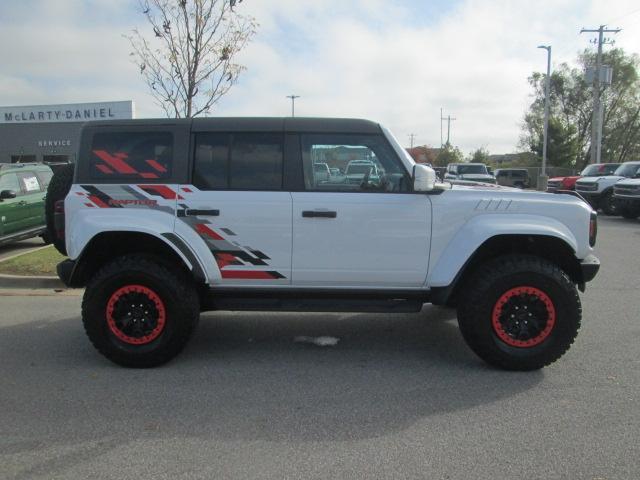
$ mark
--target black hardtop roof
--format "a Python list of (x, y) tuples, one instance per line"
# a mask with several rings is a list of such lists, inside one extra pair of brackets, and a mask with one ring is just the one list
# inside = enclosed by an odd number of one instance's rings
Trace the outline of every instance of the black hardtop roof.
[(180, 119), (141, 119), (86, 122), (83, 127), (92, 127), (151, 126), (155, 127), (162, 126), (180, 126), (191, 125), (191, 130), (195, 132), (210, 131), (230, 132), (237, 131), (244, 131), (265, 132), (272, 131), (330, 133), (356, 133), (369, 134), (380, 133), (381, 129), (379, 124), (371, 121), (362, 119), (340, 118), (305, 117), (208, 117), (206, 118)]

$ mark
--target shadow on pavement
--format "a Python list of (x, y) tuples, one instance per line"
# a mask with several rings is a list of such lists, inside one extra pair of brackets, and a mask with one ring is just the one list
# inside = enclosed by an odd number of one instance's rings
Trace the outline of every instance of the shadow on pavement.
[[(203, 315), (198, 331), (183, 354), (164, 367), (148, 370), (124, 369), (111, 364), (95, 352), (84, 335), (79, 318), (51, 321), (40, 321), (0, 328), (0, 379), (4, 389), (0, 399), (0, 455), (39, 449), (55, 441), (60, 444), (99, 441), (101, 450), (113, 448), (124, 441), (171, 437), (250, 441), (257, 440), (302, 442), (365, 439), (403, 430), (432, 415), (473, 408), (528, 391), (537, 385), (545, 375), (541, 372), (513, 373), (490, 369), (472, 354), (459, 335), (454, 311), (426, 306), (422, 313), (406, 315), (342, 314), (215, 313)], [(331, 335), (341, 339), (336, 347), (320, 347), (292, 342), (296, 335)]]

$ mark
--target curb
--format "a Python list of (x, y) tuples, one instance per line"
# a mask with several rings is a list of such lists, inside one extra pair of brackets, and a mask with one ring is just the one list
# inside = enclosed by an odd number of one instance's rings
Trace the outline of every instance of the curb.
[(16, 275), (0, 274), (0, 288), (15, 289), (65, 289), (67, 288), (58, 277), (50, 276), (26, 276)]

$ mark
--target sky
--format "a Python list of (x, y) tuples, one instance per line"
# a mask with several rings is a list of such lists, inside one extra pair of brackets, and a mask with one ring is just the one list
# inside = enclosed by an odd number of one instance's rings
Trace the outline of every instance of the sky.
[[(260, 25), (252, 42), (238, 58), (247, 68), (236, 84), (211, 113), (216, 116), (285, 116), (290, 114), (290, 94), (301, 95), (296, 101), (296, 115), (367, 118), (385, 124), (405, 146), (409, 144), (409, 134), (415, 134), (415, 145), (440, 146), (440, 109), (457, 120), (451, 122), (451, 142), (467, 154), (480, 147), (495, 153), (517, 152), (524, 113), (531, 100), (527, 78), (532, 72), (546, 70), (546, 51), (535, 48), (542, 44), (553, 45), (552, 64), (575, 61), (578, 51), (593, 47), (589, 42), (595, 35), (578, 33), (582, 27), (596, 28), (601, 24), (624, 29), (614, 37), (617, 47), (640, 54), (640, 4), (635, 0), (373, 0), (244, 0), (237, 8), (241, 13), (254, 16)], [(4, 0), (0, 1), (0, 106), (127, 100), (135, 101), (137, 118), (163, 116), (162, 111), (149, 94), (136, 65), (130, 61), (128, 41), (122, 36), (136, 27), (149, 30), (134, 0)]]

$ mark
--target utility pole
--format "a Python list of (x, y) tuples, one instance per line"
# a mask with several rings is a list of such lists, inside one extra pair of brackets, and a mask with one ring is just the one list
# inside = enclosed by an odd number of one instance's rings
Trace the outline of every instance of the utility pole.
[(439, 148), (443, 148), (443, 109), (441, 106), (440, 111), (440, 131), (441, 147)]
[(454, 121), (458, 119), (451, 117), (451, 115), (446, 116), (448, 117), (443, 117), (441, 114), (441, 123), (443, 119), (444, 120), (447, 120), (447, 141), (445, 145), (450, 145), (450, 136), (451, 122), (452, 120)]
[(413, 148), (414, 146), (414, 140), (416, 136), (416, 135), (412, 133), (412, 134), (407, 135), (410, 137), (410, 148)]
[(295, 117), (295, 99), (300, 97), (299, 95), (295, 95), (293, 94), (285, 97), (291, 99), (291, 116), (294, 117)]
[(543, 153), (541, 175), (540, 173), (538, 184), (538, 189), (542, 191), (546, 191), (548, 178), (546, 174), (547, 153), (548, 135), (549, 112), (550, 92), (551, 57), (551, 46), (545, 46), (541, 45), (536, 48), (538, 48), (547, 50), (547, 70), (545, 82), (545, 97), (544, 116), (543, 139)]
[[(600, 163), (601, 153), (602, 116), (601, 111), (600, 90), (601, 82), (602, 60), (602, 49), (604, 44), (609, 44), (614, 43), (604, 36), (605, 33), (618, 33), (621, 29), (607, 29), (606, 25), (602, 25), (597, 29), (581, 29), (580, 33), (598, 33), (598, 39), (597, 41), (598, 47), (596, 59), (596, 65), (594, 73), (594, 105), (592, 119), (591, 149), (590, 152), (590, 163)], [(596, 43), (595, 38), (591, 43)]]

